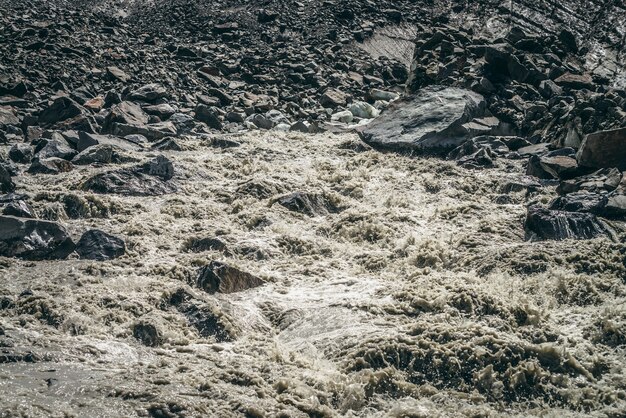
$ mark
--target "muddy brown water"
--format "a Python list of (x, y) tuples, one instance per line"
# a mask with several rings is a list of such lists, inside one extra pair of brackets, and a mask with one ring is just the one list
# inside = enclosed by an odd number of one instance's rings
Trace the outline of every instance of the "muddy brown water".
[[(33, 197), (36, 210), (65, 224), (75, 238), (94, 227), (125, 238), (129, 252), (123, 258), (104, 262), (69, 260), (37, 262), (0, 258), (0, 293), (14, 304), (0, 313), (2, 351), (24, 361), (0, 364), (0, 416), (78, 416), (344, 417), (623, 416), (626, 412), (626, 298), (624, 244), (604, 238), (587, 241), (525, 242), (523, 224), (527, 199), (546, 203), (555, 193), (551, 187), (527, 198), (525, 191), (503, 194), (504, 185), (522, 179), (521, 161), (498, 160), (498, 169), (471, 172), (446, 161), (363, 150), (356, 135), (306, 135), (268, 132), (236, 136), (242, 147), (219, 150), (198, 137), (184, 140), (190, 151), (165, 153), (175, 163), (178, 193), (157, 197), (130, 197), (84, 193), (78, 187), (89, 175), (112, 167), (78, 167), (68, 174), (17, 177), (18, 187)], [(221, 260), (268, 281), (264, 286), (237, 293), (209, 295), (189, 284), (200, 267), (213, 260)], [(297, 191), (317, 192), (342, 210), (313, 218), (271, 203), (274, 197)], [(211, 313), (228, 334), (228, 340), (202, 334), (191, 316), (167, 302), (182, 288), (198, 311)], [(150, 323), (161, 333), (162, 345), (148, 348), (132, 336), (137, 323)], [(62, 204), (69, 194), (90, 202), (87, 218), (67, 219)], [(216, 238), (225, 243), (229, 251), (186, 252), (190, 238)], [(619, 238), (624, 239), (624, 225), (614, 223)]]

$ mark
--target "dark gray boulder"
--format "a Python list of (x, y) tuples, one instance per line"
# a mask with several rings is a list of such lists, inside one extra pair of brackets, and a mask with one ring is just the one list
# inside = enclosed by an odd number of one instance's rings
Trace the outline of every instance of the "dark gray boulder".
[(42, 111), (39, 117), (39, 123), (44, 125), (49, 124), (54, 124), (81, 115), (83, 112), (83, 108), (76, 102), (70, 98), (65, 96), (62, 96), (55, 99), (52, 104)]
[(278, 198), (275, 202), (291, 211), (302, 213), (309, 216), (324, 215), (333, 212), (337, 212), (337, 208), (322, 195), (321, 194), (302, 192), (294, 192)]
[(22, 200), (17, 200), (8, 203), (4, 208), (2, 212), (3, 215), (13, 216), (17, 217), (26, 218), (37, 218), (34, 210), (26, 201)]
[(30, 162), (33, 156), (33, 151), (32, 147), (28, 144), (24, 143), (13, 144), (8, 153), (9, 158), (13, 161), (17, 163), (25, 164)]
[(578, 161), (581, 166), (596, 168), (610, 168), (615, 167), (622, 171), (626, 171), (626, 128), (597, 132), (586, 136), (581, 145), (576, 156)]
[(79, 255), (81, 259), (97, 260), (100, 261), (112, 259), (120, 257), (125, 254), (126, 248), (124, 241), (121, 239), (97, 229), (93, 229), (84, 233), (76, 244), (75, 250)]
[(525, 224), (527, 235), (527, 239), (550, 240), (579, 239), (590, 239), (605, 235), (608, 232), (605, 226), (591, 213), (569, 212), (565, 211), (544, 209), (538, 206), (532, 206), (528, 208)]
[(202, 267), (196, 280), (196, 286), (211, 294), (216, 293), (233, 293), (242, 291), (263, 285), (265, 281), (249, 273), (245, 272), (221, 262), (216, 261), (212, 261), (209, 265)]
[(58, 259), (65, 259), (74, 249), (74, 244), (64, 227), (55, 222), (40, 220), (21, 218), (3, 215), (0, 218), (0, 256), (21, 258), (31, 260)]
[(16, 186), (12, 179), (11, 173), (9, 169), (4, 164), (0, 163), (0, 193), (9, 193), (14, 191)]
[(438, 153), (451, 150), (473, 137), (490, 134), (499, 124), (498, 120), (488, 115), (484, 98), (477, 93), (456, 87), (431, 86), (422, 89), (412, 96), (396, 101), (380, 116), (358, 131), (363, 141), (373, 146), (402, 151), (417, 151), (429, 153)]

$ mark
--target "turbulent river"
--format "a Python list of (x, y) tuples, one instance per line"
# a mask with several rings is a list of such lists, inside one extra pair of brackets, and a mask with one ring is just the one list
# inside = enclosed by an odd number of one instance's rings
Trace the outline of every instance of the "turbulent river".
[[(529, 193), (521, 161), (499, 160), (496, 170), (468, 171), (451, 162), (372, 151), (361, 145), (356, 135), (307, 135), (267, 132), (231, 137), (243, 145), (235, 148), (212, 148), (209, 139), (187, 138), (188, 150), (163, 153), (175, 163), (178, 192), (154, 198), (90, 194), (77, 188), (94, 169), (81, 168), (56, 176), (20, 176), (18, 185), (32, 197), (38, 214), (64, 222), (64, 206), (69, 201), (82, 203), (84, 217), (67, 224), (74, 237), (93, 227), (125, 238), (128, 254), (116, 260), (97, 262), (74, 259), (40, 262), (0, 259), (1, 353), (23, 361), (0, 363), (0, 416), (60, 416), (105, 417), (130, 416), (292, 417), (619, 416), (626, 414), (626, 295), (623, 233), (611, 240), (527, 242), (523, 226), (528, 201), (547, 202), (555, 195), (553, 185)], [(237, 293), (209, 295), (191, 284), (199, 269), (215, 259), (265, 279), (266, 285)], [(273, 202), (275, 197), (296, 191), (317, 193), (339, 210), (314, 216), (290, 211)], [(151, 324), (163, 342), (154, 348), (143, 345), (132, 335), (137, 324)], [(194, 243), (203, 238), (218, 238), (226, 248), (194, 252)], [(203, 333), (202, 321), (220, 325), (223, 334)], [(181, 294), (192, 308), (182, 309), (172, 301)]]

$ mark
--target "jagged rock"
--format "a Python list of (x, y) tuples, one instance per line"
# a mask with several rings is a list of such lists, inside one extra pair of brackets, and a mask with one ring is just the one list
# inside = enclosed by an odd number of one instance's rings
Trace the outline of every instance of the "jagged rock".
[(265, 281), (253, 275), (221, 262), (216, 261), (212, 261), (209, 265), (202, 267), (196, 280), (196, 286), (211, 294), (216, 293), (233, 293), (242, 291), (263, 285)]
[(31, 174), (58, 174), (66, 172), (73, 170), (73, 164), (65, 159), (54, 157), (44, 159), (34, 158), (27, 172)]
[(191, 252), (197, 253), (207, 251), (219, 251), (228, 254), (229, 252), (227, 245), (223, 241), (218, 238), (193, 238), (188, 240), (185, 244), (184, 249)]
[(33, 148), (28, 144), (14, 144), (9, 151), (9, 158), (13, 161), (17, 163), (24, 164), (29, 163), (33, 156)]
[(562, 181), (556, 190), (560, 194), (565, 194), (583, 191), (594, 193), (601, 192), (610, 192), (615, 190), (619, 186), (623, 176), (621, 172), (614, 168), (609, 169), (601, 169), (587, 175), (578, 177), (571, 179)]
[(11, 107), (5, 106), (0, 106), (0, 126), (9, 125), (19, 125), (20, 122), (19, 119)]
[(153, 196), (167, 194), (175, 192), (177, 188), (170, 180), (175, 172), (172, 163), (166, 157), (160, 156), (155, 159), (142, 165), (128, 169), (126, 168), (108, 172), (97, 174), (84, 182), (80, 187), (84, 190), (88, 190), (97, 193), (108, 193), (133, 196)]
[(347, 95), (344, 93), (335, 89), (327, 89), (324, 93), (320, 98), (320, 104), (325, 107), (334, 108), (341, 106), (345, 106), (347, 102)]
[(11, 174), (8, 168), (4, 164), (0, 163), (0, 193), (9, 193), (15, 191), (15, 183), (13, 182)]
[(133, 127), (142, 128), (149, 122), (149, 116), (143, 111), (139, 105), (128, 101), (124, 101), (114, 106), (113, 106), (109, 114), (105, 119), (103, 123), (102, 130), (103, 133), (115, 133), (117, 124), (125, 125)]
[(557, 155), (546, 155), (542, 156), (530, 156), (526, 174), (534, 176), (543, 179), (565, 179), (570, 178), (577, 174), (578, 170), (578, 164), (575, 158), (569, 156)]
[(389, 148), (395, 150), (413, 150), (425, 152), (435, 152), (448, 151), (460, 145), (472, 137), (489, 134), (492, 128), (478, 123), (473, 123), (476, 119), (487, 116), (484, 98), (477, 93), (457, 88), (428, 87), (421, 90), (416, 94), (396, 101), (379, 117), (364, 127), (359, 129), (360, 136), (367, 143), (375, 147)]
[(64, 227), (57, 223), (48, 221), (20, 218), (12, 216), (0, 216), (0, 255), (7, 257), (16, 257), (31, 260), (56, 259), (65, 259), (74, 249), (74, 244)]
[(168, 104), (159, 104), (157, 105), (145, 106), (143, 109), (146, 113), (157, 116), (163, 120), (167, 119), (171, 116), (176, 113), (176, 109)]
[(78, 152), (70, 147), (64, 140), (59, 140), (53, 139), (49, 140), (45, 139), (35, 148), (35, 157), (41, 159), (46, 159), (54, 157), (64, 159), (70, 161)]
[(599, 222), (595, 215), (589, 213), (569, 212), (545, 209), (537, 206), (532, 206), (528, 208), (525, 224), (528, 239), (553, 240), (576, 239), (589, 239), (598, 237), (607, 234), (607, 230), (604, 225)]
[(123, 240), (99, 230), (93, 229), (84, 233), (76, 244), (75, 250), (79, 255), (81, 259), (97, 260), (100, 261), (112, 259), (120, 257), (125, 254), (126, 248), (125, 244)]
[(49, 124), (49, 125), (69, 119), (74, 118), (82, 114), (83, 110), (80, 105), (70, 98), (65, 96), (62, 96), (55, 99), (52, 104), (43, 111), (39, 116), (39, 123), (44, 124)]
[(12, 216), (23, 218), (37, 218), (33, 208), (24, 200), (17, 200), (8, 203), (4, 208), (2, 213), (3, 215)]
[(576, 156), (578, 163), (582, 166), (596, 168), (608, 168), (615, 167), (622, 171), (626, 171), (626, 128), (622, 128), (606, 131), (602, 131), (587, 135), (583, 141)]
[(607, 196), (602, 194), (592, 193), (585, 191), (571, 193), (557, 198), (550, 204), (549, 209), (554, 210), (570, 212), (589, 212), (601, 216), (603, 208), (607, 205)]
[(80, 131), (79, 134), (79, 138), (77, 142), (76, 147), (79, 152), (82, 152), (88, 148), (97, 145), (108, 145), (117, 147), (121, 149), (136, 151), (141, 150), (143, 147), (134, 142), (127, 139), (112, 135), (99, 135)]
[(130, 93), (129, 98), (131, 100), (146, 102), (153, 102), (159, 99), (163, 98), (167, 96), (167, 90), (161, 84), (152, 83), (143, 86), (136, 90)]
[(106, 70), (107, 76), (109, 79), (114, 80), (118, 80), (124, 83), (128, 82), (129, 81), (131, 77), (123, 71), (117, 67), (113, 66), (109, 66)]
[(560, 86), (573, 89), (585, 89), (594, 90), (594, 85), (593, 81), (589, 75), (578, 75), (570, 73), (565, 73), (556, 79), (555, 83)]
[(72, 163), (76, 165), (86, 165), (96, 163), (100, 163), (107, 164), (113, 162), (114, 148), (112, 145), (105, 144), (101, 145), (95, 145), (88, 148), (78, 154), (72, 159)]
[(211, 128), (218, 130), (222, 130), (222, 123), (218, 116), (218, 113), (216, 109), (202, 104), (198, 104), (195, 109), (195, 118), (200, 121), (205, 123)]
[(189, 323), (197, 330), (201, 337), (215, 337), (218, 342), (231, 341), (234, 337), (234, 333), (232, 327), (218, 311), (211, 306), (198, 300), (188, 292), (181, 288), (176, 291), (168, 298), (167, 303), (173, 306), (188, 319)]

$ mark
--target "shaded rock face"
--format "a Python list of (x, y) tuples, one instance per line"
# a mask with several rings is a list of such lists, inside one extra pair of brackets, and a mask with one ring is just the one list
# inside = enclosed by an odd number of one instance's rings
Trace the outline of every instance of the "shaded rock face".
[(392, 104), (388, 110), (368, 125), (360, 130), (361, 139), (372, 146), (402, 151), (412, 150), (431, 153), (447, 151), (460, 145), (467, 140), (475, 136), (489, 134), (493, 128), (492, 121), (480, 120), (487, 116), (484, 99), (481, 95), (468, 90), (452, 87), (447, 88), (437, 87), (427, 87), (419, 91), (413, 96), (398, 101)]
[(0, 216), (0, 255), (8, 257), (16, 257), (29, 260), (62, 259), (66, 258), (74, 249), (74, 244), (64, 227), (57, 223), (48, 221), (20, 218), (12, 216)]
[(140, 322), (133, 326), (133, 336), (143, 344), (149, 347), (155, 347), (161, 345), (163, 341), (162, 335), (155, 325), (148, 323), (144, 322)]
[(338, 209), (322, 195), (318, 194), (301, 192), (296, 192), (280, 197), (276, 202), (280, 205), (291, 211), (303, 213), (309, 216), (324, 215), (334, 212), (337, 212)]
[(577, 159), (580, 165), (596, 168), (608, 168), (615, 167), (622, 171), (626, 170), (626, 127), (624, 128), (597, 132), (586, 136), (577, 154)]
[(126, 248), (124, 241), (119, 238), (96, 229), (85, 232), (77, 243), (75, 249), (81, 259), (98, 260), (100, 261), (112, 259), (120, 257), (125, 254)]
[(233, 293), (242, 291), (263, 285), (265, 282), (261, 279), (253, 275), (221, 262), (213, 261), (207, 266), (203, 267), (200, 271), (196, 281), (197, 286), (202, 289), (211, 294), (216, 293)]
[(551, 240), (578, 239), (589, 239), (598, 237), (607, 234), (607, 229), (598, 220), (595, 215), (588, 213), (569, 212), (545, 209), (538, 207), (529, 207), (525, 224), (528, 239)]
[(24, 218), (36, 218), (35, 212), (31, 206), (26, 202), (22, 200), (15, 200), (17, 201), (10, 202), (5, 206), (2, 213), (6, 215)]

